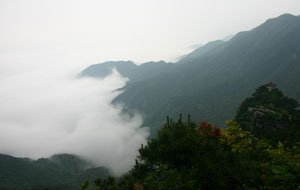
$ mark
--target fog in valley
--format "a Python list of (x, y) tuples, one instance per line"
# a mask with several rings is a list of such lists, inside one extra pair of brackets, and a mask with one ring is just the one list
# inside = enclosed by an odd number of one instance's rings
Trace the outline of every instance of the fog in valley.
[(90, 65), (111, 60), (132, 60), (138, 64), (143, 62), (164, 60), (173, 62), (183, 55), (212, 40), (222, 39), (239, 31), (248, 30), (268, 19), (286, 12), (298, 14), (300, 10), (299, 2), (289, 0), (290, 4), (279, 1), (233, 1), (228, 2), (210, 1), (144, 1), (131, 0), (127, 1), (78, 1), (68, 0), (40, 1), (36, 0), (22, 1), (1, 0), (0, 5), (0, 143), (0, 153), (36, 159), (60, 153), (69, 153), (81, 156), (100, 166), (105, 166), (112, 170), (113, 174), (119, 175), (127, 171), (133, 166), (140, 146), (145, 143), (149, 134), (147, 127), (142, 127), (143, 120), (139, 112), (130, 116), (122, 113), (122, 105), (111, 105), (111, 101), (122, 91), (114, 91), (124, 86), (128, 80), (115, 71), (108, 77), (103, 79), (87, 78), (79, 78), (77, 74)]
[[(0, 105), (1, 103), (0, 114), (1, 118), (0, 125), (0, 136), (1, 142), (0, 147), (1, 153), (17, 156), (34, 158), (47, 157), (57, 153), (70, 153), (79, 155), (92, 161), (99, 165), (104, 165), (110, 168), (117, 174), (128, 170), (133, 163), (134, 159), (141, 144), (144, 143), (148, 134), (146, 128), (140, 128), (142, 121), (141, 117), (137, 114), (132, 118), (121, 113), (121, 107), (118, 107), (110, 105), (111, 100), (119, 93), (113, 91), (125, 85), (126, 79), (121, 77), (116, 71), (106, 79), (77, 78), (75, 73), (68, 72), (69, 69), (55, 63), (48, 66), (41, 64), (34, 64), (24, 68), (16, 69), (18, 66), (13, 63), (17, 55), (10, 59), (6, 58), (11, 63), (7, 68), (4, 64), (0, 64), (1, 70), (7, 73), (0, 77)], [(26, 56), (21, 59), (26, 62)], [(53, 59), (49, 58), (48, 61)]]

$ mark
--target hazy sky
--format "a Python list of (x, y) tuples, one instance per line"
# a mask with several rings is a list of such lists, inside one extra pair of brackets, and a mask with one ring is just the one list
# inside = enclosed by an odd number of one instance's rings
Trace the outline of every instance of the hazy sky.
[(142, 120), (138, 113), (132, 118), (121, 114), (121, 107), (110, 106), (110, 102), (116, 95), (112, 90), (122, 87), (126, 81), (116, 73), (105, 80), (81, 79), (75, 79), (76, 74), (89, 65), (108, 60), (132, 60), (139, 63), (152, 60), (156, 61), (160, 60), (173, 61), (190, 50), (191, 46), (222, 38), (242, 30), (248, 30), (260, 24), (269, 18), (278, 16), (285, 13), (300, 14), (300, 0), (117, 0), (0, 0), (0, 149), (0, 153), (37, 158), (63, 152), (72, 153), (87, 157), (100, 165), (108, 166), (116, 174), (120, 174), (129, 169), (134, 163), (134, 159), (141, 144), (145, 143), (148, 133), (146, 128), (140, 128)]
[(271, 17), (275, 17), (284, 13), (300, 14), (300, 0), (294, 0), (168, 0), (0, 0), (0, 53), (15, 51), (46, 51), (67, 52), (79, 57), (86, 64), (105, 60), (120, 59), (142, 62), (152, 60), (173, 60), (182, 53), (186, 52), (186, 48), (192, 45), (222, 38), (242, 30), (249, 30)]

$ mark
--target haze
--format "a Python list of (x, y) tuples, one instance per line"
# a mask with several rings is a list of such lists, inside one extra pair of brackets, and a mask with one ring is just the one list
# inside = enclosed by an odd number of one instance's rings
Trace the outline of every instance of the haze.
[(285, 13), (300, 14), (300, 2), (296, 0), (229, 0), (225, 1), (215, 0), (154, 0), (148, 1), (142, 0), (48, 0), (0, 0), (0, 52), (39, 50), (58, 51), (69, 51), (75, 54), (80, 53), (85, 59), (85, 64), (93, 63), (104, 60), (126, 60), (130, 59), (137, 62), (156, 61), (163, 59), (170, 62), (177, 57), (188, 47), (195, 44), (203, 44), (209, 41), (219, 39), (243, 30), (249, 30), (269, 18), (278, 16)]
[(148, 135), (147, 128), (140, 128), (142, 120), (138, 113), (133, 118), (120, 114), (121, 107), (112, 107), (109, 102), (117, 95), (112, 91), (125, 85), (126, 80), (116, 73), (104, 80), (86, 79), (79, 79), (75, 77), (81, 70), (90, 65), (108, 60), (132, 60), (139, 64), (148, 61), (175, 61), (179, 57), (190, 51), (199, 44), (204, 44), (209, 41), (223, 38), (241, 31), (250, 29), (270, 18), (286, 13), (300, 15), (300, 0), (229, 0), (225, 1), (213, 0), (167, 0), (159, 1), (129, 0), (125, 1), (119, 0), (26, 0), (0, 0), (0, 126), (1, 134), (0, 153), (36, 158), (50, 156), (51, 154), (64, 152), (78, 154), (92, 160), (98, 164), (107, 166), (116, 174), (121, 174), (130, 168), (141, 144), (145, 142)]

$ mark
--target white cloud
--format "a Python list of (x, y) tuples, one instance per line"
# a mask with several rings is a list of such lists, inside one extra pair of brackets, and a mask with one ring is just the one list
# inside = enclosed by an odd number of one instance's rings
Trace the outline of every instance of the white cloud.
[[(71, 75), (67, 69), (57, 64), (53, 64), (49, 66), (42, 64), (40, 66), (36, 63), (31, 67), (18, 69), (18, 72), (13, 72), (9, 75), (4, 75), (0, 77), (0, 137), (1, 141), (0, 146), (0, 152), (17, 156), (22, 156), (34, 158), (46, 157), (56, 153), (72, 153), (80, 155), (91, 160), (99, 165), (109, 166), (115, 174), (120, 174), (128, 170), (134, 163), (137, 151), (141, 144), (145, 143), (148, 133), (146, 128), (140, 128), (143, 119), (137, 114), (132, 118), (121, 114), (121, 108), (110, 105), (111, 100), (117, 95), (113, 90), (121, 87), (125, 84), (125, 80), (117, 73), (103, 80), (98, 80), (86, 78), (82, 79), (78, 79)], [(8, 72), (10, 69), (16, 70), (17, 66), (11, 66), (0, 65), (0, 67)]]
[(136, 0), (53, 0), (0, 0), (0, 140), (0, 152), (33, 157), (48, 156), (53, 153), (60, 152), (71, 152), (84, 155), (100, 164), (104, 164), (112, 167), (117, 174), (127, 170), (132, 163), (138, 148), (145, 140), (147, 133), (144, 129), (140, 129), (141, 119), (137, 114), (132, 120), (120, 115), (120, 108), (111, 107), (109, 103), (115, 95), (111, 91), (124, 85), (124, 80), (116, 74), (105, 80), (96, 80), (88, 79), (78, 80), (74, 78), (75, 74), (88, 65), (107, 60), (131, 60), (140, 62), (164, 60), (173, 61), (186, 52), (185, 48), (193, 44), (203, 44), (211, 40), (215, 40), (242, 30), (248, 30), (260, 24), (270, 17), (275, 17), (285, 13), (300, 14), (300, 1), (292, 0), (230, 0), (226, 1), (212, 0), (154, 0), (150, 1)]

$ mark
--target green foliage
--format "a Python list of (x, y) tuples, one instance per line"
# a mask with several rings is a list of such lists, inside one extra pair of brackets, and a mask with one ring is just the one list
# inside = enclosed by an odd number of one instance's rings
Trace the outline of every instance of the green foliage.
[[(167, 164), (171, 167), (182, 167), (191, 164), (192, 158), (196, 155), (198, 150), (198, 146), (201, 142), (202, 139), (198, 138), (197, 134), (195, 132), (195, 123), (184, 123), (180, 122), (174, 123), (170, 123), (165, 125), (163, 129), (158, 132), (157, 137), (149, 141), (148, 145), (140, 149), (140, 159), (150, 163), (162, 162), (163, 164)], [(157, 155), (161, 155), (158, 158)]]
[[(36, 160), (32, 160), (24, 158), (16, 158), (11, 156), (5, 155), (0, 155), (0, 190), (10, 189), (18, 190), (29, 189), (37, 189), (60, 190), (66, 190), (83, 189), (87, 188), (88, 183), (91, 184), (92, 180), (95, 179), (95, 175), (102, 178), (109, 176), (109, 172), (108, 169), (103, 167), (93, 168), (93, 164), (86, 161), (75, 155), (65, 154), (61, 154), (55, 155), (49, 158), (44, 158)], [(77, 175), (75, 171), (74, 163), (75, 163), (79, 173), (79, 181), (77, 181)], [(93, 187), (90, 184), (89, 187)], [(81, 184), (79, 183), (84, 182)]]
[(248, 131), (242, 130), (235, 121), (227, 121), (228, 127), (219, 131), (218, 128), (205, 122), (203, 122), (198, 125), (191, 121), (183, 122), (179, 118), (178, 122), (173, 122), (168, 119), (167, 123), (159, 131), (156, 137), (150, 140), (147, 145), (140, 148), (140, 154), (133, 169), (127, 174), (121, 178), (117, 188), (122, 189), (153, 190), (184, 189), (188, 190), (197, 189), (297, 189), (300, 184), (300, 171), (299, 162), (292, 159), (292, 153), (285, 148), (284, 144), (280, 143), (274, 147), (265, 140), (256, 137)]
[(273, 146), (267, 143), (264, 139), (260, 139), (255, 137), (248, 131), (244, 131), (233, 121), (227, 122), (228, 128), (224, 129), (224, 142), (231, 147), (232, 151), (239, 152), (241, 157), (240, 160), (244, 160), (250, 168), (255, 167), (259, 172), (259, 179), (260, 183), (258, 187), (264, 189), (295, 189), (299, 186), (300, 182), (300, 176), (298, 175), (300, 171), (299, 162), (291, 159), (291, 152), (287, 150), (281, 142), (278, 142), (278, 146), (273, 147)]
[[(140, 170), (138, 173), (141, 181), (145, 181), (144, 185), (145, 189), (196, 189), (199, 187), (207, 188), (212, 187), (223, 187), (222, 183), (218, 184), (213, 182), (215, 177), (227, 178), (218, 174), (221, 172), (221, 164), (218, 159), (222, 158), (219, 149), (222, 149), (218, 139), (212, 136), (200, 135), (199, 129), (195, 123), (191, 122), (181, 122), (181, 120), (175, 123), (169, 122), (158, 132), (157, 137), (148, 142), (147, 146), (141, 148), (140, 151), (139, 161), (137, 164), (138, 167), (133, 172)], [(206, 127), (204, 130), (207, 131)]]
[[(221, 129), (206, 122), (202, 122), (198, 125), (191, 121), (189, 116), (187, 122), (183, 122), (181, 115), (177, 122), (174, 122), (168, 118), (164, 126), (160, 129), (155, 137), (148, 141), (147, 145), (141, 147), (134, 168), (126, 175), (122, 177), (119, 184), (112, 186), (122, 189), (150, 190), (155, 189), (159, 190), (178, 189), (255, 189), (283, 189), (292, 190), (300, 187), (300, 150), (299, 135), (299, 110), (297, 109), (299, 105), (296, 101), (287, 97), (271, 83), (258, 88), (251, 98), (247, 98), (242, 104), (237, 113), (236, 119), (238, 122), (230, 120), (226, 122), (228, 127)], [(242, 124), (242, 129), (238, 124)]]
[(108, 178), (104, 179), (100, 179), (100, 178), (95, 180), (94, 182), (96, 187), (96, 189), (103, 190), (118, 190), (119, 188), (116, 183), (116, 181), (114, 177), (110, 176)]
[(277, 144), (279, 140), (280, 141), (289, 144), (293, 144), (298, 141), (300, 141), (300, 111), (298, 110), (299, 104), (296, 100), (289, 98), (283, 94), (280, 90), (276, 88), (274, 84), (269, 83), (258, 88), (255, 93), (251, 97), (244, 100), (241, 105), (236, 114), (235, 119), (241, 126), (243, 129), (251, 131), (256, 137), (264, 138), (268, 140), (273, 144)]
[(87, 189), (89, 185), (89, 181), (87, 180), (85, 181), (81, 184), (80, 190), (86, 190)]

